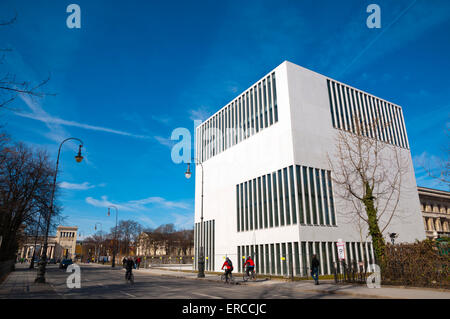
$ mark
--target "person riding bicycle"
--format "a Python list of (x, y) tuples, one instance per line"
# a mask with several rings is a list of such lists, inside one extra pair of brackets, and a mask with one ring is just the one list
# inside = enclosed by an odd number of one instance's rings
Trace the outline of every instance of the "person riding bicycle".
[(130, 255), (126, 261), (125, 263), (126, 273), (125, 277), (126, 279), (130, 278), (132, 274), (132, 270), (134, 267), (134, 262)]
[(252, 260), (251, 256), (248, 256), (244, 264), (244, 270), (247, 265), (246, 272), (248, 277), (249, 275), (250, 277), (250, 272), (254, 272), (255, 265), (253, 260)]
[(223, 270), (225, 266), (226, 270), (225, 268), (225, 279), (227, 283), (228, 281), (228, 275), (232, 276), (233, 266), (231, 260), (227, 257), (222, 267), (222, 271)]

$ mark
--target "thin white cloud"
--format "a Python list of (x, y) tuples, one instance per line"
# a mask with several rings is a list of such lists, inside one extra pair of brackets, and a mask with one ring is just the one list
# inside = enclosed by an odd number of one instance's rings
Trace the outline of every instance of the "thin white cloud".
[(154, 136), (154, 137), (159, 144), (166, 146), (170, 148), (175, 144), (175, 141), (171, 140), (170, 138), (166, 138), (159, 136)]
[(67, 126), (76, 127), (85, 129), (89, 130), (100, 131), (120, 135), (126, 136), (143, 139), (148, 139), (151, 137), (144, 135), (139, 135), (130, 133), (123, 131), (116, 130), (104, 127), (96, 126), (62, 119), (48, 115), (41, 115), (30, 113), (22, 113), (16, 112), (15, 114), (21, 117), (32, 119), (43, 122), (47, 124), (53, 124)]
[(91, 185), (87, 182), (82, 183), (80, 184), (64, 182), (64, 181), (60, 183), (59, 186), (64, 189), (77, 190), (85, 190), (90, 189), (96, 187), (95, 185)]
[(174, 224), (177, 229), (192, 229), (194, 225), (194, 217), (193, 213), (189, 215), (183, 215), (175, 213), (171, 214), (174, 218)]
[[(335, 63), (336, 77), (339, 77), (350, 70), (360, 70), (366, 65), (370, 64), (372, 61), (380, 59), (385, 55), (405, 45), (409, 42), (419, 38), (422, 35), (438, 25), (447, 22), (448, 18), (449, 10), (446, 2), (436, 2), (434, 6), (429, 6), (426, 2), (414, 0), (407, 4), (397, 3), (397, 10), (392, 20), (388, 20), (387, 25), (381, 27), (374, 37), (368, 37), (363, 27), (358, 29), (352, 28), (345, 28), (350, 31), (340, 36), (339, 43), (333, 47), (344, 47), (346, 52), (340, 52), (336, 51), (339, 55), (345, 57), (342, 63)], [(361, 51), (356, 50), (353, 46), (342, 46), (343, 43), (353, 43), (365, 43)], [(358, 18), (352, 22), (360, 25), (360, 18), (356, 16)], [(351, 37), (356, 35), (357, 39), (345, 39), (346, 35)], [(346, 57), (353, 57), (349, 62)], [(361, 30), (361, 32), (354, 32), (354, 30)], [(352, 50), (355, 52), (348, 52), (348, 50)]]
[(224, 85), (227, 89), (229, 91), (234, 94), (238, 93), (239, 87), (239, 83), (235, 81), (226, 81), (225, 80)]
[(142, 222), (147, 226), (153, 227), (157, 227), (157, 224), (150, 218), (146, 216), (137, 216), (136, 219)]
[(160, 123), (167, 125), (171, 122), (171, 118), (167, 116), (160, 116), (152, 115), (152, 119)]
[(432, 154), (427, 154), (429, 153), (425, 151), (420, 154), (421, 155), (416, 155), (413, 157), (413, 161), (414, 165), (421, 168), (425, 167), (430, 169), (432, 170), (441, 168), (441, 164), (445, 161), (441, 158)]
[(161, 197), (150, 197), (138, 200), (132, 200), (127, 202), (121, 203), (114, 203), (108, 200), (107, 196), (102, 196), (100, 200), (89, 197), (86, 198), (86, 202), (91, 205), (97, 207), (107, 207), (112, 205), (116, 206), (119, 210), (130, 211), (144, 211), (149, 209), (148, 205), (155, 205), (169, 209), (190, 209), (190, 205), (188, 203), (180, 201), (169, 201)]
[(413, 157), (414, 169), (416, 178), (416, 182), (418, 186), (423, 186), (433, 188), (444, 189), (444, 188), (448, 189), (449, 185), (440, 180), (443, 176), (442, 175), (445, 170), (445, 164), (448, 162), (444, 159), (439, 157), (432, 154), (429, 154), (425, 151), (420, 154)]
[(189, 110), (189, 118), (193, 121), (197, 120), (201, 120), (202, 122), (209, 117), (210, 117), (211, 112), (207, 110), (208, 109), (204, 106), (202, 106), (197, 109), (193, 109)]
[[(55, 142), (59, 143), (63, 140), (70, 135), (64, 128), (59, 125), (55, 123), (49, 122), (44, 122), (50, 131), (44, 135), (47, 137), (47, 138)], [(51, 116), (41, 107), (42, 106), (30, 97), (31, 96), (24, 95), (20, 95), (20, 97), (32, 112), (36, 116), (44, 118)], [(17, 112), (14, 114), (18, 115), (22, 114), (21, 112)]]

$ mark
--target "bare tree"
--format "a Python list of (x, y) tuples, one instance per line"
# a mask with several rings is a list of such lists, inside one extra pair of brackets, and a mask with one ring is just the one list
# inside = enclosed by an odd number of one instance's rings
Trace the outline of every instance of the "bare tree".
[(188, 251), (190, 253), (194, 244), (194, 230), (192, 229), (190, 230), (183, 230), (179, 232), (180, 247), (182, 250), (184, 255), (188, 255)]
[(124, 252), (127, 256), (130, 251), (130, 245), (136, 242), (140, 233), (141, 233), (143, 228), (139, 223), (132, 220), (120, 220), (118, 226), (117, 231), (117, 235), (119, 240), (124, 248), (123, 254)]
[(38, 218), (36, 216), (40, 213), (44, 219), (47, 213), (46, 208), (50, 200), (50, 195), (54, 171), (51, 164), (48, 159), (48, 155), (43, 151), (35, 151), (27, 147), (20, 143), (11, 145), (3, 144), (0, 149), (0, 234), (3, 238), (3, 242), (0, 248), (0, 258), (3, 260), (12, 258), (17, 250), (19, 242), (26, 233), (20, 230), (30, 225), (32, 229), (34, 224)]
[[(0, 74), (0, 108), (5, 107), (13, 101), (20, 95), (24, 95), (32, 97), (37, 97), (41, 98), (48, 95), (55, 95), (50, 93), (46, 93), (41, 89), (50, 81), (50, 76), (43, 80), (37, 83), (34, 83), (30, 81), (18, 79), (16, 75), (8, 73)], [(16, 22), (17, 18), (17, 13), (14, 17), (6, 21), (0, 21), (0, 27), (11, 26)], [(0, 64), (3, 64), (6, 58), (6, 53), (12, 51), (12, 49), (6, 48), (0, 48), (1, 55), (0, 58)]]
[(160, 240), (163, 243), (166, 254), (169, 255), (171, 254), (171, 250), (173, 246), (174, 242), (173, 234), (176, 232), (174, 224), (170, 223), (171, 224), (164, 224), (160, 226), (156, 229), (154, 233), (159, 234)]
[(156, 255), (159, 249), (163, 249), (165, 255), (170, 255), (174, 252), (178, 255), (184, 254), (188, 256), (188, 252), (191, 252), (193, 245), (193, 230), (182, 230), (176, 231), (174, 224), (164, 224), (155, 229), (146, 229), (141, 235), (139, 239), (139, 245), (144, 252), (150, 251), (150, 253)]
[(367, 133), (370, 129), (375, 134), (382, 131), (389, 124), (381, 124), (377, 118), (373, 123), (364, 123), (360, 118), (354, 118), (355, 133), (338, 131), (336, 141), (336, 153), (327, 156), (332, 172), (332, 178), (336, 186), (336, 195), (346, 203), (347, 210), (340, 210), (342, 215), (359, 228), (361, 235), (365, 231), (371, 236), (377, 261), (381, 261), (384, 254), (385, 244), (383, 233), (396, 215), (401, 193), (402, 179), (408, 170), (408, 164), (399, 147), (381, 141), (376, 138), (370, 138)]

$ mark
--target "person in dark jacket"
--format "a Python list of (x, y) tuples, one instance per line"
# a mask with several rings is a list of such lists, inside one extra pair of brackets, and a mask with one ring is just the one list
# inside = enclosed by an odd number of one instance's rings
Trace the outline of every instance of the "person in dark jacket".
[(141, 258), (139, 257), (137, 257), (136, 262), (136, 269), (139, 269), (141, 261)]
[(317, 257), (318, 256), (314, 254), (312, 257), (311, 264), (311, 275), (313, 278), (315, 282), (315, 285), (319, 285), (319, 271), (320, 263)]
[(126, 260), (125, 266), (126, 270), (126, 273), (125, 278), (129, 278), (128, 276), (132, 274), (132, 270), (134, 267), (135, 263), (131, 256), (127, 259)]

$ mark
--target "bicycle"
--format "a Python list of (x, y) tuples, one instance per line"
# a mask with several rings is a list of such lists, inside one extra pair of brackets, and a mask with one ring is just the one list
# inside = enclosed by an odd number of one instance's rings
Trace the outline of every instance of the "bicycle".
[(234, 276), (233, 278), (232, 273), (229, 274), (228, 281), (227, 280), (224, 272), (221, 276), (221, 280), (222, 282), (230, 284), (230, 283), (233, 284), (234, 284)]
[(247, 271), (244, 271), (243, 276), (243, 281), (246, 282), (250, 279), (254, 281), (256, 281), (256, 273), (253, 268), (253, 270), (249, 273), (251, 274), (247, 275)]
[(132, 285), (134, 282), (134, 274), (133, 276), (132, 272), (126, 272), (125, 277), (126, 283), (130, 282)]

